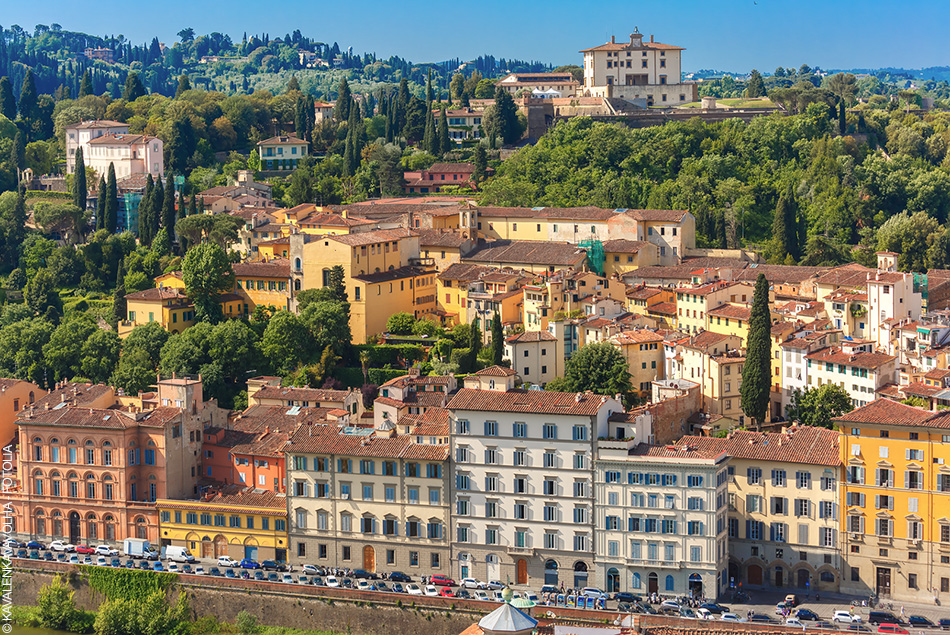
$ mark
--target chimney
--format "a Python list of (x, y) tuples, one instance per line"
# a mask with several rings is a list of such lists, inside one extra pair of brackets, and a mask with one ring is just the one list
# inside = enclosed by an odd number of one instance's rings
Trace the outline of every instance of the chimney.
[(652, 33), (650, 36), (650, 43), (654, 43), (654, 36)]
[(615, 35), (614, 37), (612, 34), (611, 39), (611, 43), (616, 43)]
[(575, 402), (578, 403), (580, 402), (582, 397), (582, 393), (578, 392), (575, 396)]

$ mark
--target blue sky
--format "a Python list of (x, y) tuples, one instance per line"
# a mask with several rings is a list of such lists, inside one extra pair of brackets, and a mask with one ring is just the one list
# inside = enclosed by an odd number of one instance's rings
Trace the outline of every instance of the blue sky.
[(943, 31), (950, 20), (950, 1), (924, 0), (909, 5), (891, 0), (724, 0), (656, 0), (652, 2), (539, 0), (481, 0), (474, 2), (387, 0), (328, 1), (324, 0), (168, 0), (140, 5), (123, 0), (97, 0), (94, 4), (72, 0), (46, 0), (40, 4), (7, 2), (0, 17), (5, 28), (15, 23), (30, 31), (36, 23), (60, 23), (65, 29), (97, 34), (122, 34), (138, 43), (157, 35), (162, 42), (172, 43), (181, 27), (189, 26), (201, 33), (221, 30), (239, 41), (243, 33), (268, 33), (274, 38), (299, 28), (304, 35), (381, 56), (398, 55), (415, 62), (474, 57), (485, 52), (500, 57), (539, 60), (556, 64), (581, 63), (578, 50), (607, 41), (611, 33), (624, 40), (636, 25), (645, 34), (655, 34), (657, 41), (684, 46), (684, 71), (706, 68), (741, 71), (755, 67), (768, 73), (780, 65), (798, 67), (803, 63), (824, 68), (895, 67), (917, 68), (950, 64), (950, 51)]

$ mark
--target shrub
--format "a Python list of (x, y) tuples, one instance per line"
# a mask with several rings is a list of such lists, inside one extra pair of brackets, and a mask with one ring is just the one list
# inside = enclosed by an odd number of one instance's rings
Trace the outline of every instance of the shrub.
[(42, 587), (37, 597), (37, 604), (39, 608), (39, 617), (41, 625), (45, 628), (57, 630), (67, 630), (76, 618), (75, 614), (80, 611), (76, 606), (74, 592), (68, 588), (62, 577), (57, 576), (51, 583)]
[(236, 625), (240, 633), (249, 634), (254, 634), (259, 632), (260, 628), (257, 622), (257, 618), (246, 610), (242, 610), (237, 616)]

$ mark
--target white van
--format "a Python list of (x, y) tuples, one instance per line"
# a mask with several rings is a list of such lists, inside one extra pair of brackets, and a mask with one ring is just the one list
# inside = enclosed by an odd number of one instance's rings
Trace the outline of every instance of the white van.
[(166, 559), (177, 562), (184, 562), (191, 563), (195, 562), (195, 558), (189, 551), (187, 548), (178, 546), (167, 546), (165, 549), (165, 555)]

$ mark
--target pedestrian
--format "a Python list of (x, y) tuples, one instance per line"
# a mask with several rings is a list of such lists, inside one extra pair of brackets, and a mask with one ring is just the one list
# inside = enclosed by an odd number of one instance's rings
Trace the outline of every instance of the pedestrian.
[(904, 606), (901, 606), (900, 609), (900, 617), (903, 619), (905, 615), (905, 613)]

